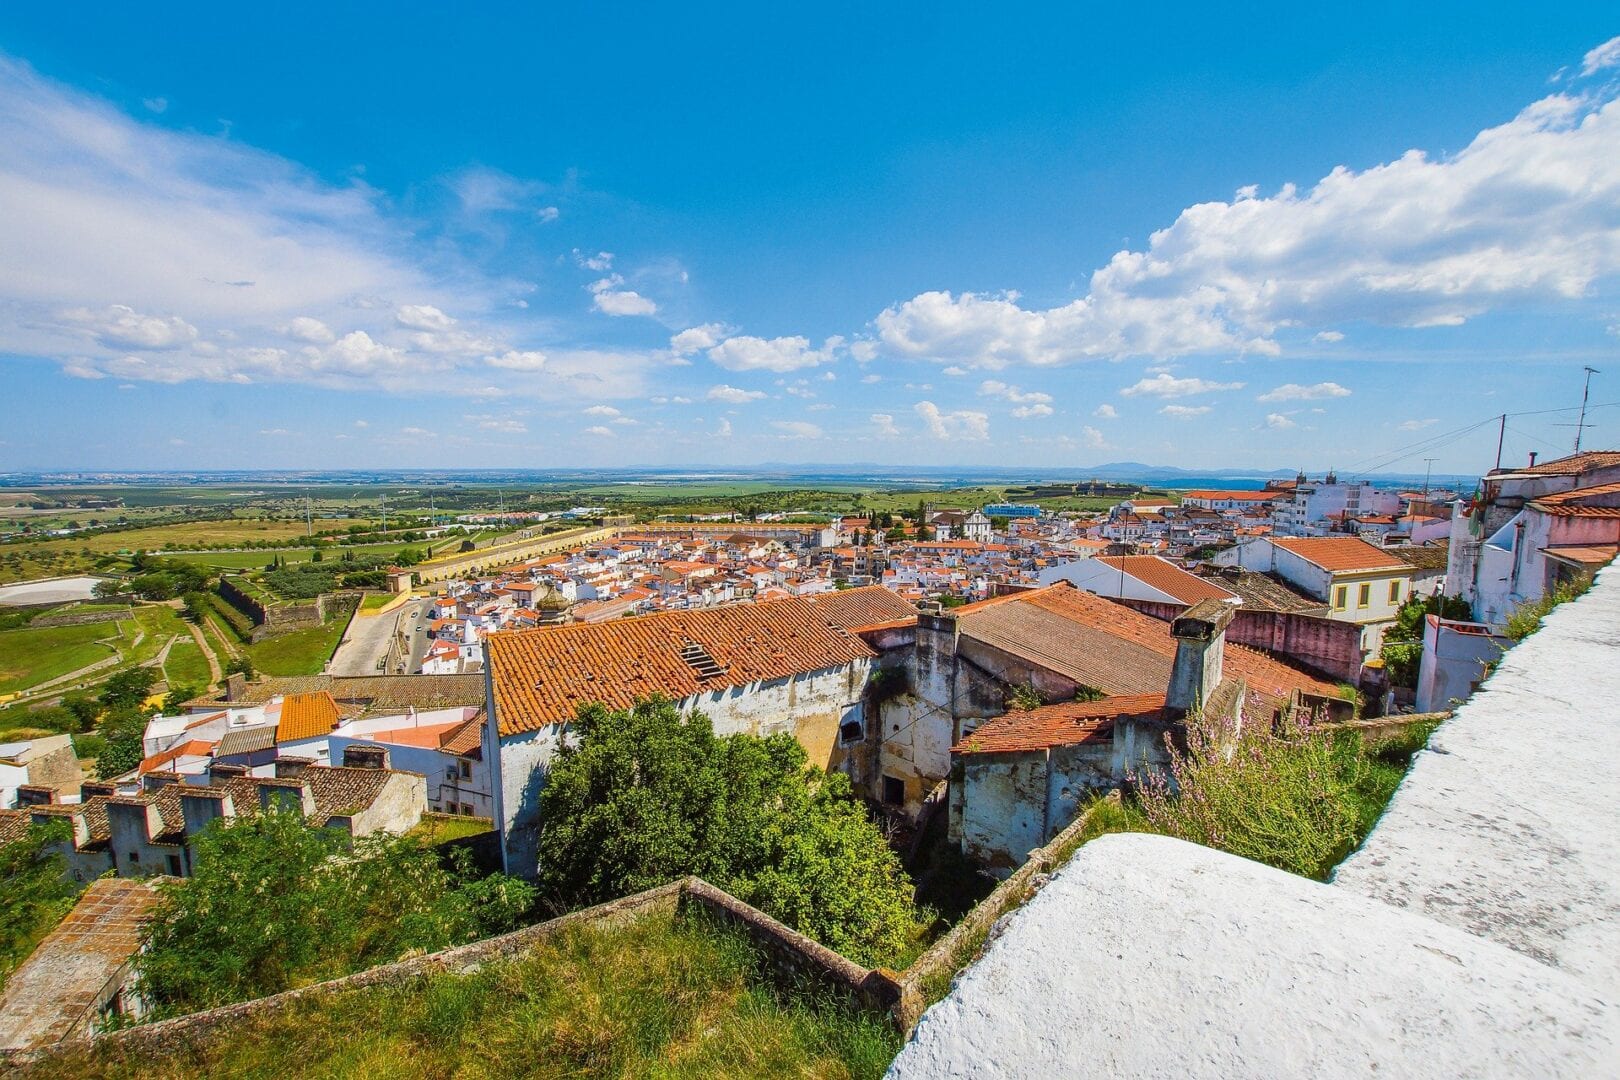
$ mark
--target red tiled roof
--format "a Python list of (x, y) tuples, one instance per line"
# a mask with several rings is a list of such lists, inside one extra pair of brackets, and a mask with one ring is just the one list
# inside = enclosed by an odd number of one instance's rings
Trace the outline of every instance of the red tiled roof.
[[(659, 613), (598, 623), (495, 633), (487, 639), (493, 699), (502, 737), (572, 720), (581, 704), (597, 701), (614, 708), (627, 708), (637, 700), (659, 693), (678, 700), (698, 693), (835, 667), (876, 655), (861, 639), (833, 626), (802, 597), (755, 604)], [(707, 676), (681, 657), (683, 647), (698, 645), (721, 671)]]
[(1272, 537), (1272, 543), (1330, 572), (1345, 572), (1388, 569), (1407, 570), (1407, 565), (1400, 559), (1356, 537), (1342, 536), (1328, 537)]
[(143, 774), (161, 769), (182, 757), (189, 756), (205, 756), (213, 753), (216, 744), (205, 740), (191, 740), (141, 760), (137, 771)]
[(916, 619), (917, 610), (912, 604), (881, 584), (819, 594), (806, 599), (813, 605), (814, 611), (831, 624), (853, 632), (882, 625), (897, 624)]
[(1620, 545), (1575, 545), (1549, 546), (1542, 549), (1546, 555), (1568, 562), (1572, 562), (1585, 566), (1604, 566), (1614, 559), (1620, 551)]
[(1620, 451), (1586, 451), (1519, 469), (1503, 470), (1516, 474), (1549, 476), (1568, 475), (1577, 475), (1597, 469), (1620, 466)]
[(1164, 709), (1166, 695), (1160, 693), (1110, 697), (1099, 701), (1059, 703), (1024, 711), (1013, 711), (986, 722), (951, 748), (952, 753), (989, 753), (1036, 750), (1102, 740), (1110, 737), (1116, 720), (1124, 716), (1142, 719), (1157, 719)]
[(276, 735), (277, 743), (295, 741), (327, 734), (337, 727), (341, 718), (337, 705), (329, 691), (322, 690), (309, 693), (290, 694), (283, 699)]
[(1236, 595), (1211, 581), (1185, 571), (1159, 556), (1147, 555), (1097, 556), (1094, 561), (1122, 571), (1149, 586), (1172, 597), (1182, 603), (1190, 605), (1206, 598), (1227, 601), (1238, 600)]
[[(1114, 696), (1162, 692), (1167, 685), (1177, 646), (1170, 624), (1079, 589), (1066, 581), (1045, 588), (1013, 594), (955, 608), (963, 638), (969, 638)], [(1245, 679), (1251, 691), (1272, 699), (1285, 698), (1295, 689), (1317, 694), (1335, 693), (1334, 685), (1307, 674), (1261, 652), (1228, 642), (1224, 647), (1224, 674)]]
[(465, 725), (466, 721), (452, 721), (446, 723), (426, 725), (367, 733), (356, 738), (360, 740), (431, 749), (441, 749), (446, 737), (457, 732)]
[(1556, 516), (1587, 517), (1620, 517), (1620, 507), (1598, 505), (1592, 506), (1582, 505), (1586, 499), (1620, 496), (1620, 482), (1593, 486), (1540, 496), (1531, 501), (1530, 505), (1539, 511)]
[(1225, 490), (1211, 490), (1202, 489), (1182, 492), (1182, 500), (1199, 499), (1214, 501), (1273, 501), (1284, 497), (1279, 491)]
[(440, 751), (461, 756), (466, 756), (481, 748), (481, 740), (484, 721), (484, 713), (481, 709), (477, 714), (446, 735), (440, 745)]

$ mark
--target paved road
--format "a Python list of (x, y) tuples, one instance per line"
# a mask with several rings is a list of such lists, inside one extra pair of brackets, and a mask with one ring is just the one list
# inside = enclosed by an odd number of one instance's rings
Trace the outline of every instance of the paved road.
[(386, 656), (399, 618), (414, 605), (409, 601), (399, 609), (378, 615), (354, 615), (332, 660), (330, 670), (333, 675), (375, 675), (384, 673), (379, 664)]

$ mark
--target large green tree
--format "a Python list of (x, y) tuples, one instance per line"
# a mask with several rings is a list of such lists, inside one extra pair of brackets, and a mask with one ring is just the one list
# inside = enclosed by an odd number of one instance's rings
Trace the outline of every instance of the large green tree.
[(716, 737), (706, 716), (683, 716), (670, 701), (655, 699), (618, 712), (595, 704), (581, 709), (575, 727), (577, 742), (561, 751), (540, 797), (539, 878), (543, 893), (562, 907), (600, 902), (695, 873), (862, 964), (893, 963), (913, 929), (912, 887), (898, 861), (842, 775), (810, 767), (804, 749), (790, 735)]

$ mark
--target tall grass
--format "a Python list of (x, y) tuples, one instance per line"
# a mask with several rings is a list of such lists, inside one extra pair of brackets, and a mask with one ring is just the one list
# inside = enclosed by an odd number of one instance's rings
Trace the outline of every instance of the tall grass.
[(41, 1077), (383, 1077), (878, 1077), (899, 1049), (899, 1037), (885, 1021), (802, 986), (780, 986), (764, 973), (756, 949), (741, 933), (698, 916), (646, 918), (625, 928), (590, 927), (566, 931), (518, 960), (497, 963), (465, 976), (439, 975), (419, 984), (310, 998), (273, 1017), (230, 1026), (196, 1043), (172, 1047), (156, 1057), (108, 1048), (41, 1063), (26, 1075)]
[(1412, 755), (1424, 746), (1435, 724), (1417, 725), (1400, 735), (1367, 745), (1359, 733), (1324, 730), (1305, 720), (1294, 720), (1275, 735), (1250, 719), (1239, 738), (1230, 724), (1199, 717), (1188, 720), (1186, 749), (1172, 749), (1169, 775), (1150, 774), (1140, 778), (1138, 802), (1149, 830), (1199, 843), (1322, 881), (1365, 838), (1400, 782)]

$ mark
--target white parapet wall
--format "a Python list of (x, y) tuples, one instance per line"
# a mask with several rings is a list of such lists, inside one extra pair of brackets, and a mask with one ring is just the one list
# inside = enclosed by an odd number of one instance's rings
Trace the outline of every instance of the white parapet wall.
[(1007, 919), (982, 956), (924, 1018), (891, 1069), (891, 1077), (1006, 1076), (1620, 1076), (1620, 847), (1614, 827), (1620, 800), (1620, 572), (1610, 569), (1584, 598), (1556, 609), (1539, 632), (1506, 655), (1490, 682), (1437, 731), (1366, 843), (1326, 885), (1185, 842), (1149, 835), (1107, 836), (1084, 846), (1030, 903)]

